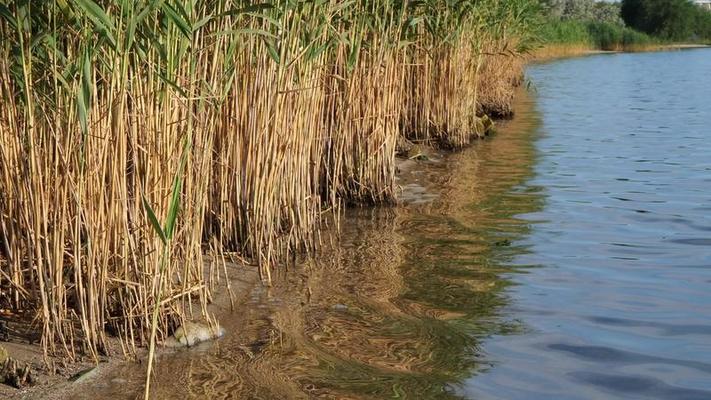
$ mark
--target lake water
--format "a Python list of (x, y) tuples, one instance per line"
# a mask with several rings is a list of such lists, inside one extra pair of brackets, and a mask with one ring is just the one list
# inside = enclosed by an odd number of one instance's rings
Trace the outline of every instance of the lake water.
[[(216, 343), (165, 353), (157, 360), (156, 398), (355, 399), (711, 399), (711, 50), (602, 55), (530, 66), (528, 74), (536, 91), (519, 99), (517, 118), (500, 128), (500, 133), (463, 151), (416, 165), (402, 174), (404, 197), (414, 201), (406, 207), (349, 210), (342, 222), (340, 243), (326, 247), (321, 256), (276, 278), (274, 288), (254, 288), (243, 311), (219, 316), (229, 334)], [(72, 398), (133, 398), (142, 392), (143, 366), (128, 363), (73, 394)]]
[(651, 399), (711, 399), (711, 50), (604, 55), (533, 66), (527, 72), (537, 88), (536, 105), (542, 119), (536, 146), (535, 177), (525, 185), (540, 188), (546, 205), (539, 211), (517, 216), (530, 222), (531, 234), (517, 243), (527, 250), (511, 262), (529, 268), (529, 273), (515, 276), (505, 314), (521, 320), (527, 332), (522, 335), (495, 336), (484, 344), (486, 357), (496, 363), (490, 372), (468, 379), (462, 392), (472, 398), (549, 399), (638, 398)]

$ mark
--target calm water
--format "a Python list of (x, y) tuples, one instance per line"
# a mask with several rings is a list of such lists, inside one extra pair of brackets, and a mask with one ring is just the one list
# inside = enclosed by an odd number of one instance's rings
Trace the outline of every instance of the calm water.
[[(517, 118), (495, 136), (464, 151), (416, 166), (403, 174), (404, 197), (414, 201), (407, 207), (351, 210), (343, 221), (340, 242), (314, 261), (278, 277), (274, 289), (255, 288), (249, 295), (248, 307), (237, 313), (223, 312), (219, 316), (229, 335), (215, 343), (161, 355), (157, 369), (156, 398), (355, 399), (409, 398), (414, 399), (711, 399), (711, 50), (598, 56), (532, 66), (528, 73), (538, 91), (520, 99)], [(132, 398), (141, 393), (143, 366), (126, 364), (94, 383), (78, 388), (71, 398)]]
[(497, 336), (485, 342), (485, 353), (497, 365), (489, 373), (470, 378), (463, 389), (467, 397), (519, 399), (589, 399), (596, 398), (711, 399), (711, 50), (681, 52), (607, 55), (558, 62), (529, 68), (529, 77), (538, 86), (537, 107), (542, 116), (535, 177), (526, 185), (543, 189), (545, 208), (519, 217), (531, 221), (531, 234), (520, 242), (528, 250), (514, 259), (512, 263), (535, 268), (512, 278), (518, 285), (509, 291), (510, 301), (505, 313), (520, 319), (527, 328), (524, 335)]

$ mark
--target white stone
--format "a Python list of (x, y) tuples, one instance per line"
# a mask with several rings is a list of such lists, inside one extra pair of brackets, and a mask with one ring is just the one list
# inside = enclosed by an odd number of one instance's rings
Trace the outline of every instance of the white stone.
[(176, 342), (183, 346), (192, 346), (201, 342), (212, 340), (221, 337), (225, 334), (225, 330), (218, 324), (217, 326), (209, 326), (209, 325), (197, 322), (187, 322), (176, 330), (173, 336)]

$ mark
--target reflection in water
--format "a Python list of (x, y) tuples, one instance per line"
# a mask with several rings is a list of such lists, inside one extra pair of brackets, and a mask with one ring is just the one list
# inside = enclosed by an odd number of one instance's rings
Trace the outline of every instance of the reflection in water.
[[(534, 156), (532, 131), (538, 121), (527, 98), (522, 95), (518, 116), (495, 136), (464, 151), (404, 172), (404, 179), (417, 187), (421, 198), (434, 200), (404, 207), (349, 210), (342, 222), (338, 246), (327, 246), (322, 255), (296, 270), (282, 274), (271, 289), (256, 289), (248, 307), (239, 314), (225, 314), (220, 319), (230, 333), (216, 344), (163, 355), (157, 364), (157, 398), (252, 398), (275, 399), (321, 398), (346, 399), (391, 398), (435, 399), (461, 398), (456, 389), (465, 379), (492, 366), (480, 350), (481, 340), (492, 335), (523, 331), (520, 322), (500, 317), (497, 310), (508, 302), (504, 289), (511, 285), (505, 274), (513, 271), (507, 262), (527, 249), (515, 243), (529, 230), (529, 223), (514, 217), (518, 214), (535, 212), (542, 206), (539, 190), (525, 185), (531, 176)], [(93, 389), (82, 393), (86, 397), (106, 396), (131, 398), (140, 392), (142, 367), (126, 365)]]

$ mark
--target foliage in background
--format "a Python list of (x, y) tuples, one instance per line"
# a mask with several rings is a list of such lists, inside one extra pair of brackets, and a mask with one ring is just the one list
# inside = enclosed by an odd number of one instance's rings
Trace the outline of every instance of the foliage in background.
[(614, 24), (615, 25), (623, 26), (625, 25), (624, 21), (621, 16), (620, 8), (621, 6), (619, 2), (596, 1), (594, 7), (594, 20), (598, 22)]
[(627, 25), (645, 33), (669, 40), (676, 41), (682, 41), (711, 40), (711, 12), (707, 11), (687, 0), (622, 0), (621, 7), (621, 14)]
[(592, 41), (594, 48), (605, 50), (632, 50), (641, 49), (646, 46), (658, 43), (658, 41), (645, 34), (630, 28), (618, 25), (601, 22), (587, 22), (586, 27), (590, 35), (590, 40)]
[(551, 45), (579, 45), (590, 48), (604, 50), (636, 50), (658, 43), (658, 40), (645, 34), (621, 25), (601, 22), (573, 20), (549, 20), (540, 27), (540, 34), (544, 43)]
[(641, 49), (654, 44), (655, 40), (647, 35), (625, 26), (620, 13), (620, 4), (593, 0), (544, 0), (544, 9), (547, 16), (541, 28), (540, 32), (543, 42), (552, 45), (578, 46), (604, 50), (632, 50)]
[(576, 20), (593, 21), (613, 24), (618, 25), (625, 25), (620, 14), (620, 3), (612, 2), (589, 0), (543, 0), (544, 9), (550, 18), (564, 20)]

